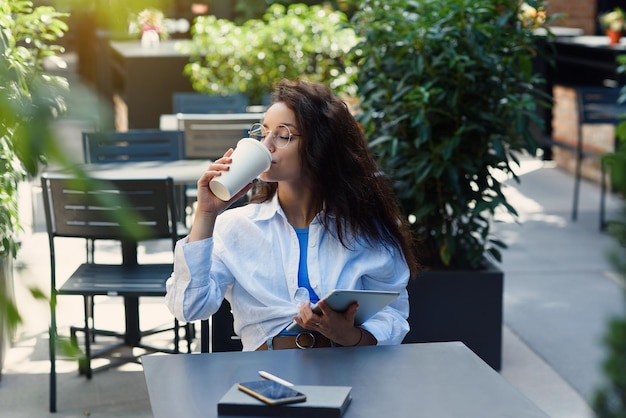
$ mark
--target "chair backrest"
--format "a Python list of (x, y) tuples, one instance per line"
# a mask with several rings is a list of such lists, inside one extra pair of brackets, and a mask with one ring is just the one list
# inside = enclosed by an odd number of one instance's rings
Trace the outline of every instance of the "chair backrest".
[(174, 201), (173, 182), (172, 178), (131, 180), (130, 179), (106, 181), (55, 176), (44, 172), (41, 177), (44, 206), (47, 229), (52, 249), (54, 237), (70, 237), (92, 239), (107, 239), (133, 241), (141, 241), (151, 239), (171, 239), (173, 249), (177, 239), (176, 213)]
[(184, 131), (169, 131), (141, 129), (124, 132), (109, 131), (105, 132), (83, 132), (83, 149), (85, 162), (95, 164), (99, 163), (133, 161), (170, 161), (182, 159), (184, 155)]
[(240, 139), (248, 136), (248, 131), (253, 123), (260, 122), (263, 116), (263, 113), (240, 113), (236, 114), (227, 114), (219, 115), (215, 114), (201, 115), (196, 115), (178, 114), (179, 128), (185, 132), (185, 158), (189, 159), (200, 158), (216, 159), (221, 157), (230, 147), (235, 148), (237, 143)]
[(626, 104), (618, 104), (620, 92), (620, 88), (594, 87), (576, 87), (579, 125), (590, 124), (617, 124), (623, 119), (622, 115), (626, 116)]
[(199, 93), (179, 93), (173, 93), (173, 113), (201, 114), (214, 113), (241, 113), (245, 112), (249, 100), (247, 94), (217, 95), (211, 95)]

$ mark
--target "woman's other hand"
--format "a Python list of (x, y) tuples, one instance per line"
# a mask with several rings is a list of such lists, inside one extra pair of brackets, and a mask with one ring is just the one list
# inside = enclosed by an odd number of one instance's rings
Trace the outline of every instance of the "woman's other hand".
[(349, 346), (371, 344), (376, 344), (376, 339), (366, 331), (360, 328), (355, 327), (354, 320), (358, 307), (358, 303), (352, 303), (345, 312), (338, 312), (329, 307), (327, 303), (323, 300), (316, 303), (322, 314), (315, 313), (311, 308), (310, 302), (306, 302), (301, 308), (299, 312), (299, 317), (294, 317), (294, 320), (301, 326), (306, 329), (319, 332), (336, 343), (345, 346)]

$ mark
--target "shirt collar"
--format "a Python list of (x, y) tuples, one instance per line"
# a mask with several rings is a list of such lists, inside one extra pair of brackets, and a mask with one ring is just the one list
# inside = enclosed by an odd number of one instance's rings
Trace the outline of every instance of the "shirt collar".
[(286, 219), (286, 217), (279, 203), (277, 193), (275, 193), (271, 200), (266, 202), (263, 204), (259, 205), (259, 210), (258, 214), (257, 219), (262, 220), (267, 220), (278, 214), (279, 215)]
[[(286, 222), (287, 218), (279, 202), (278, 197), (278, 193), (275, 193), (271, 200), (266, 202), (260, 206), (258, 214), (257, 219), (262, 220), (267, 220), (277, 215), (282, 217)], [(323, 211), (317, 214), (312, 223), (317, 223), (318, 219), (323, 213)]]

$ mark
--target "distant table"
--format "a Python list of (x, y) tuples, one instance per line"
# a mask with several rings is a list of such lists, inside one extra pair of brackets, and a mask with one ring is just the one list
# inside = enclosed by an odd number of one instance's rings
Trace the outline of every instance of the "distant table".
[[(164, 161), (152, 161), (120, 162), (96, 164), (85, 164), (80, 166), (88, 176), (97, 179), (107, 180), (126, 179), (143, 179), (171, 177), (176, 185), (186, 185), (195, 184), (202, 174), (208, 167), (212, 161), (207, 159), (188, 159), (186, 160)], [(69, 172), (61, 170), (50, 170), (58, 176), (66, 175), (71, 176)]]
[[(204, 159), (188, 159), (186, 160), (164, 161), (151, 161), (121, 162), (97, 164), (84, 164), (79, 167), (91, 178), (103, 180), (136, 179), (145, 179), (171, 177), (176, 185), (191, 185), (196, 184), (201, 175), (213, 161)], [(125, 246), (123, 242), (123, 253), (124, 263), (131, 264), (137, 264), (136, 243), (129, 243)], [(75, 174), (65, 170), (47, 170), (56, 177), (68, 176), (73, 178)]]
[(506, 417), (544, 417), (548, 416), (459, 341), (446, 343), (408, 344), (396, 346), (380, 346), (246, 352), (229, 352), (205, 354), (143, 355), (142, 360), (153, 416), (157, 418), (164, 417), (208, 418), (217, 417), (217, 403), (234, 383), (259, 379), (258, 370), (265, 370), (299, 385), (329, 385), (352, 386), (352, 401), (345, 414), (345, 418), (391, 417), (396, 418), (431, 417), (494, 418)]
[[(617, 56), (621, 55), (626, 53), (626, 38), (616, 45), (609, 45), (609, 40), (607, 36), (568, 36), (568, 32), (563, 29), (555, 34), (557, 38), (538, 37), (538, 49), (543, 52), (534, 57), (535, 71), (545, 79), (543, 86), (538, 86), (552, 101), (554, 85), (569, 86), (604, 86), (605, 84), (622, 85), (626, 82), (626, 77), (618, 72)], [(537, 140), (541, 143), (545, 142), (544, 137), (549, 139), (548, 144), (544, 144), (544, 159), (552, 159), (552, 148), (550, 143), (552, 138), (553, 114), (552, 105), (548, 108), (537, 106), (537, 113), (543, 121), (544, 128), (535, 132)], [(570, 33), (575, 34), (575, 30)]]
[(624, 75), (618, 73), (617, 56), (621, 55), (626, 53), (626, 39), (615, 45), (609, 45), (608, 36), (575, 36), (573, 37), (558, 38), (554, 41), (555, 55), (554, 84), (589, 86), (602, 86), (606, 80), (610, 80), (620, 86), (625, 82)]
[(191, 57), (178, 51), (177, 44), (182, 40), (161, 40), (157, 48), (143, 48), (139, 41), (110, 42), (111, 62), (111, 69), (113, 76), (114, 90), (125, 104), (127, 111), (127, 115), (118, 115), (122, 120), (127, 118), (127, 129), (159, 128), (159, 115), (173, 113), (172, 96), (175, 92), (194, 92), (189, 80), (183, 73), (184, 66), (189, 63)]

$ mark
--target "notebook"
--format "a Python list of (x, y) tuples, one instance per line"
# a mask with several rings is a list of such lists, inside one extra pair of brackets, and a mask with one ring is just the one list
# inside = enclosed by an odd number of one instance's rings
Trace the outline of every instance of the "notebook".
[(274, 406), (268, 405), (238, 389), (238, 385), (234, 384), (220, 400), (217, 406), (219, 415), (259, 416), (280, 417), (308, 417), (331, 418), (340, 418), (351, 402), (351, 386), (329, 386), (293, 385), (294, 389), (305, 394), (307, 398), (305, 402)]

